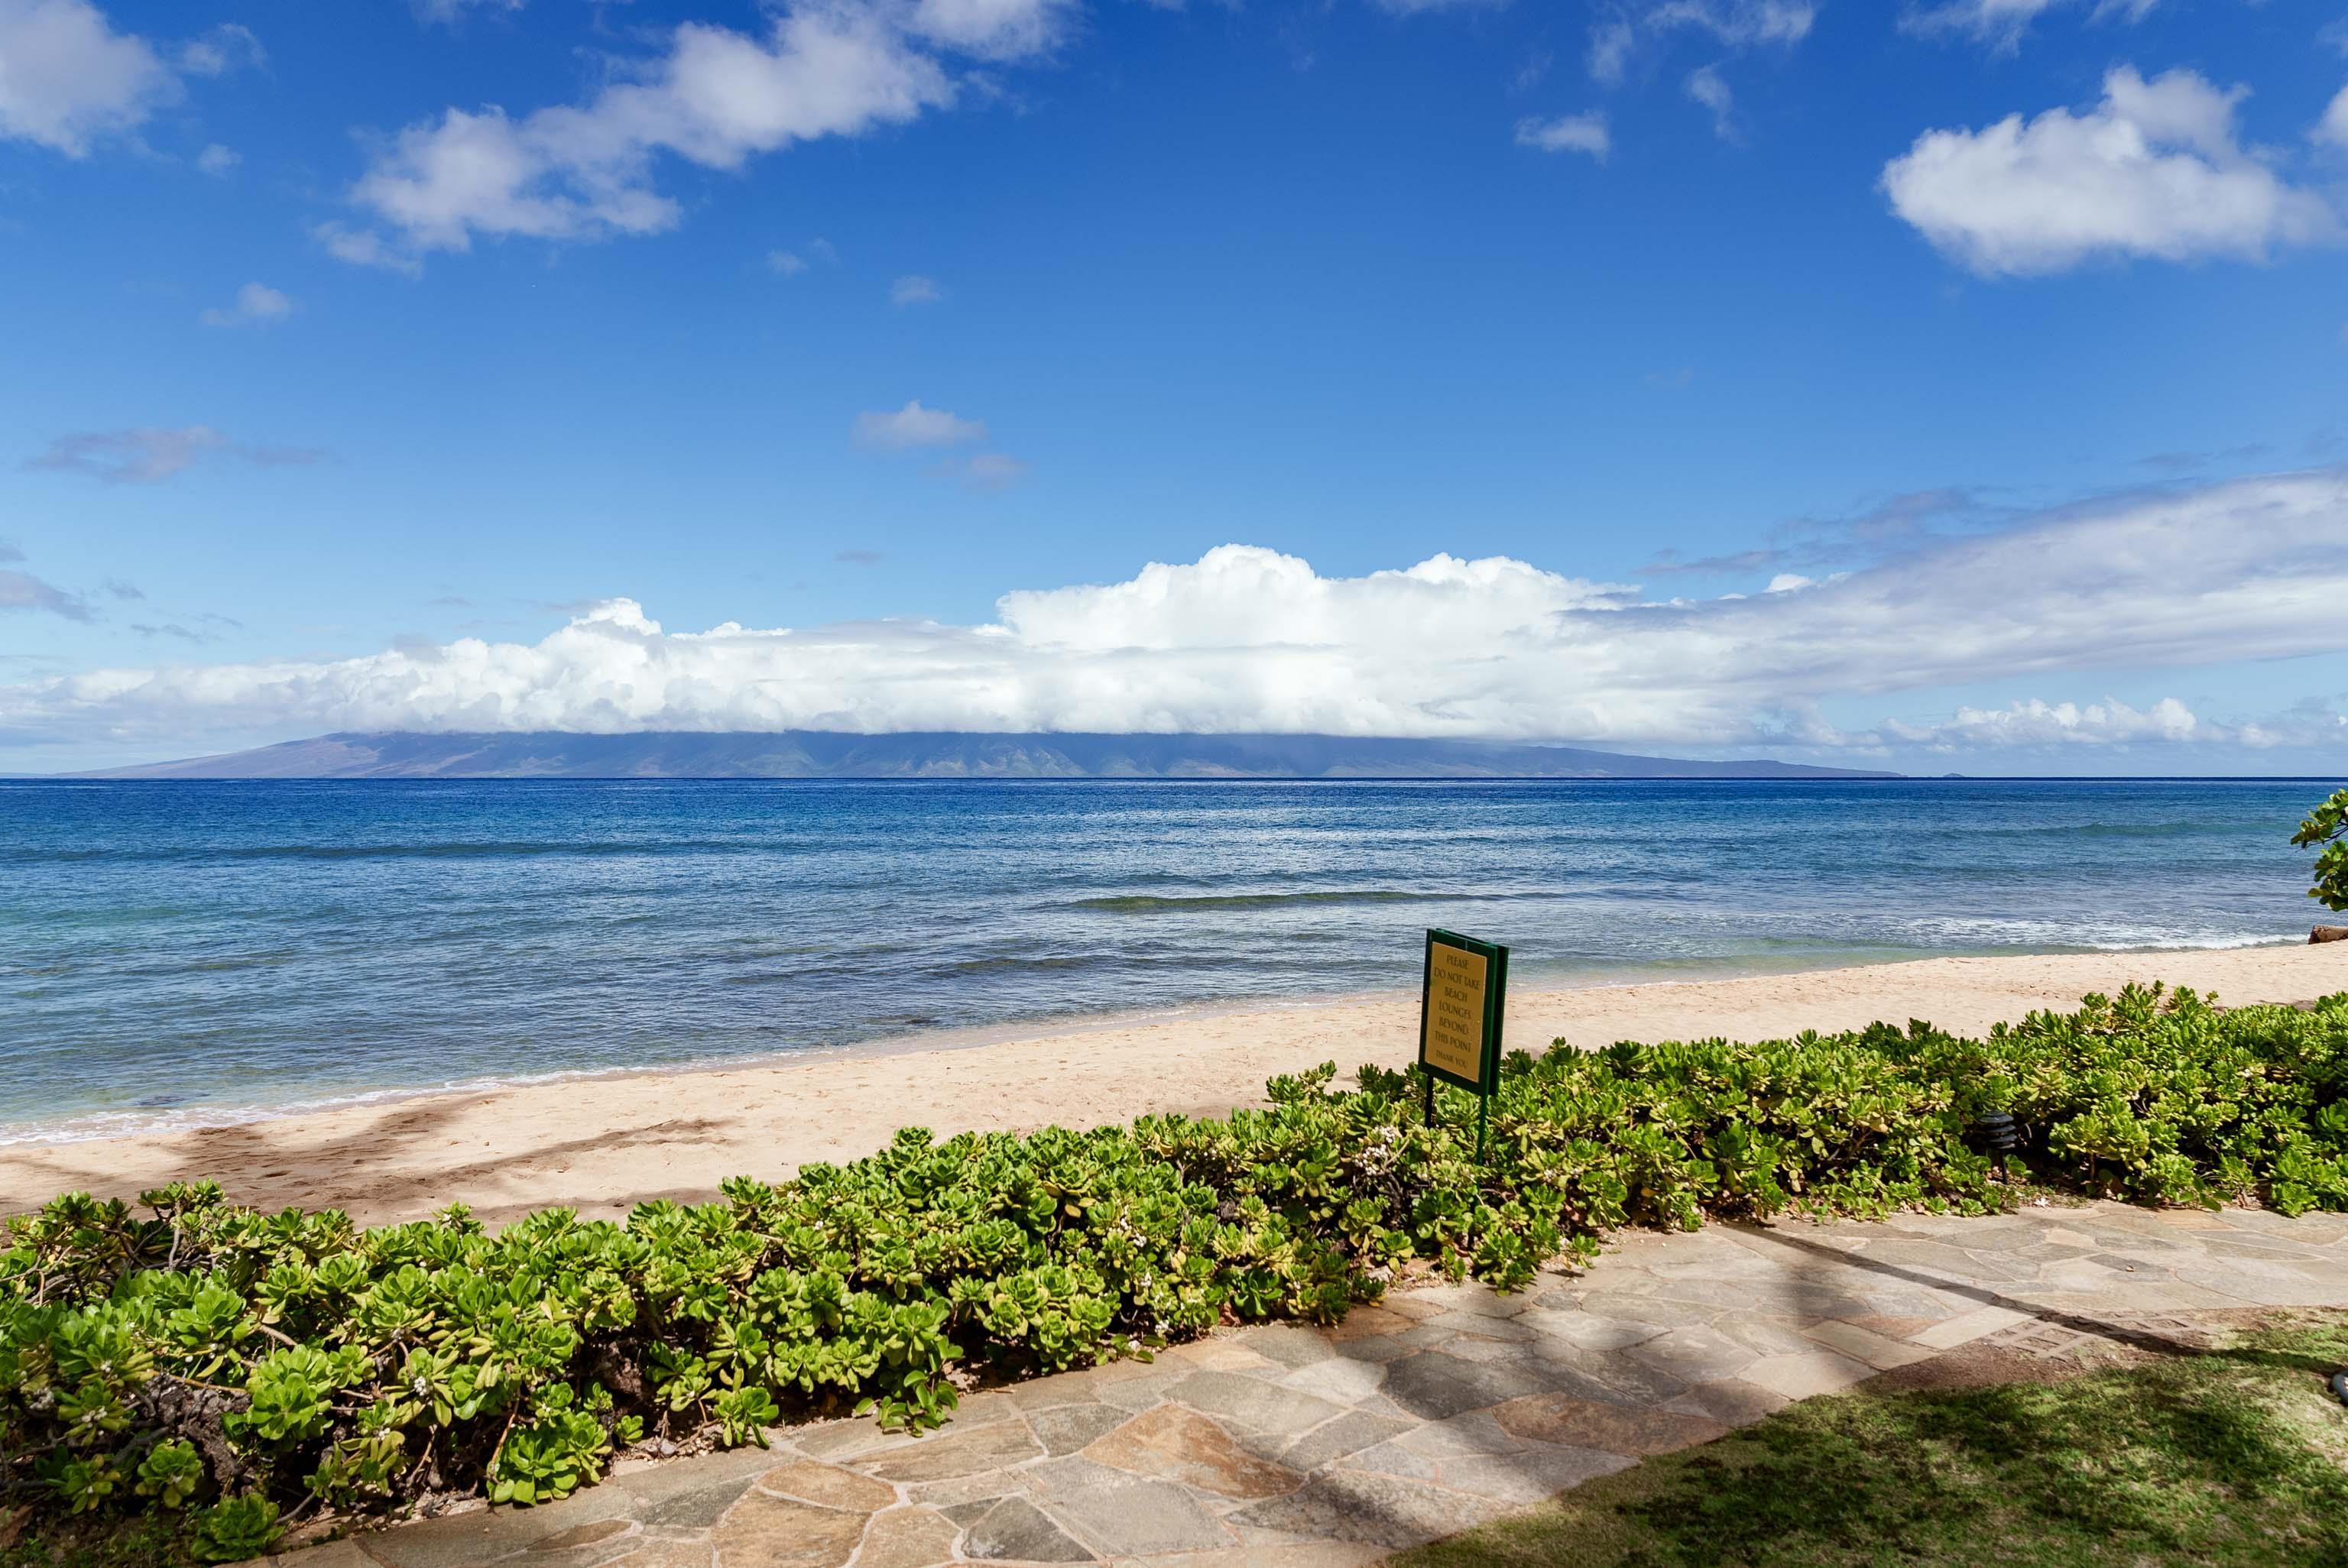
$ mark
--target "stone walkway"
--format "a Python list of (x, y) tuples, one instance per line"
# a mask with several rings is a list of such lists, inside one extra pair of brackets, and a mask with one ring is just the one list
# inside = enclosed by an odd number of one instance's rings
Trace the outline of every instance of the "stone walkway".
[(534, 1511), (483, 1508), (313, 1548), (290, 1560), (304, 1568), (459, 1568), (509, 1557), (534, 1568), (923, 1568), (960, 1561), (1148, 1564), (1151, 1568), (1341, 1568), (1464, 1529), (1647, 1456), (1701, 1442), (1784, 1406), (1962, 1346), (1985, 1342), (2054, 1357), (2189, 1337), (2197, 1314), (2252, 1307), (2348, 1306), (2348, 1219), (2163, 1211), (2099, 1204), (1990, 1218), (1711, 1227), (1690, 1235), (1626, 1234), (1591, 1270), (1503, 1298), (1476, 1286), (1397, 1292), (1331, 1331), (1272, 1325), (1220, 1336), (1139, 1362), (1049, 1378), (967, 1398), (950, 1428), (915, 1440), (881, 1434), (870, 1421), (836, 1421), (776, 1431), (772, 1447), (660, 1464), (623, 1462), (604, 1484)]

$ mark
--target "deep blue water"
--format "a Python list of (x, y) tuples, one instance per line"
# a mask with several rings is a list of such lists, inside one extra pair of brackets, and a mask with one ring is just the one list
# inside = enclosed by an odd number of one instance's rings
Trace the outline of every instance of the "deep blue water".
[(0, 783), (0, 1138), (86, 1132), (449, 1083), (754, 1057), (953, 1027), (1416, 985), (1421, 928), (1437, 923), (1513, 945), (1518, 983), (1746, 971), (1947, 953), (2243, 945), (2305, 937), (2306, 857), (2287, 837), (2323, 786), (2278, 782), (1554, 783), (1103, 783), (275, 782)]

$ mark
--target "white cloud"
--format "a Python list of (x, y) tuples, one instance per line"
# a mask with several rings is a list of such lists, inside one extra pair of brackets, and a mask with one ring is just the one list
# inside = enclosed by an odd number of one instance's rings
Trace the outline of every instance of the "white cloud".
[(2025, 123), (2017, 114), (1981, 130), (1929, 130), (1883, 170), (1882, 184), (1895, 211), (1952, 259), (1985, 276), (2059, 272), (2101, 255), (2187, 261), (2215, 257), (2260, 260), (2274, 247), (2333, 239), (2340, 221), (2319, 196), (2282, 181), (2267, 161), (2238, 142), (2233, 113), (2247, 88), (2220, 90), (2190, 70), (2173, 70), (2149, 82), (2124, 65), (2106, 75), (2103, 101), (2084, 115), (2055, 108)]
[(78, 474), (109, 483), (151, 484), (170, 478), (212, 453), (230, 455), (263, 467), (301, 466), (327, 460), (327, 454), (318, 449), (258, 446), (235, 443), (219, 430), (202, 425), (181, 427), (139, 427), (113, 431), (77, 433), (55, 438), (47, 449), (26, 461), (27, 469)]
[(816, 262), (834, 268), (839, 264), (839, 257), (836, 248), (828, 240), (818, 236), (797, 250), (775, 249), (767, 253), (766, 263), (770, 271), (782, 277), (794, 277), (809, 270)]
[[(1677, 35), (1699, 35), (1735, 53), (1770, 46), (1788, 50), (1810, 34), (1818, 7), (1815, 0), (1619, 0), (1592, 22), (1586, 60), (1591, 77), (1604, 86), (1617, 86), (1624, 80), (1643, 40), (1660, 51)], [(1726, 138), (1728, 89), (1715, 65), (1706, 65), (1684, 79), (1687, 92), (1714, 111), (1716, 129)]]
[(270, 323), (282, 321), (292, 314), (296, 307), (289, 296), (279, 291), (258, 282), (250, 282), (240, 288), (234, 305), (228, 308), (210, 308), (202, 312), (199, 319), (201, 324), (211, 327), (231, 327)]
[(1528, 118), (1519, 120), (1515, 132), (1516, 144), (1549, 152), (1571, 151), (1585, 153), (1602, 163), (1611, 152), (1611, 136), (1606, 117), (1602, 112), (1594, 112), (1552, 118)]
[(906, 30), (932, 44), (990, 59), (1017, 59), (1046, 53), (1057, 45), (1078, 7), (1078, 0), (916, 0)]
[(999, 489), (1007, 487), (1025, 476), (1028, 466), (1006, 454), (992, 452), (976, 455), (959, 466), (957, 476), (972, 487), (983, 489)]
[(1508, 5), (1510, 0), (1371, 0), (1377, 8), (1396, 15), (1420, 15), (1442, 11), (1480, 8), (1497, 8)]
[(944, 297), (942, 290), (935, 281), (926, 276), (916, 274), (908, 274), (896, 278), (891, 286), (889, 298), (893, 305), (901, 307), (912, 304), (939, 303)]
[(2113, 698), (2083, 705), (2070, 702), (2049, 702), (2042, 699), (2017, 700), (2000, 711), (1961, 706), (1948, 722), (1925, 728), (1888, 721), (1884, 729), (1900, 741), (1944, 750), (1976, 747), (2121, 745), (2145, 742), (2175, 743), (2218, 741), (2243, 743), (2245, 737), (2233, 730), (2203, 723), (2184, 702), (2168, 696), (2140, 711)]
[(2268, 752), (2285, 747), (2330, 751), (2348, 743), (2348, 712), (2320, 698), (2307, 698), (2277, 713), (2224, 723), (2201, 715), (2176, 697), (2165, 697), (2140, 710), (2113, 697), (2096, 702), (2047, 701), (2042, 698), (2017, 699), (2001, 709), (1961, 705), (1946, 721), (1921, 725), (1889, 720), (1880, 727), (1890, 741), (1948, 755), (1964, 752), (2031, 750), (2056, 753), (2085, 749), (2194, 748), (2206, 755), (2224, 750)]
[[(87, 622), (95, 617), (83, 595), (69, 593), (29, 573), (0, 569), (0, 611), (14, 610), (44, 611), (74, 620)], [(22, 559), (12, 552), (0, 555), (0, 559)]]
[[(1837, 733), (1816, 717), (1818, 705), (2121, 666), (2168, 669), (2348, 651), (2347, 470), (2271, 476), (2050, 514), (2001, 533), (1942, 540), (1843, 576), (1740, 599), (1667, 600), (1501, 558), (1468, 561), (1439, 554), (1406, 569), (1336, 579), (1272, 549), (1226, 545), (1189, 564), (1149, 565), (1124, 582), (1010, 592), (983, 626), (901, 620), (807, 629), (665, 630), (624, 599), (599, 606), (534, 644), (462, 640), (337, 661), (118, 669), (0, 687), (0, 727), (23, 734), (189, 737), (210, 729), (727, 729), (1192, 731), (1577, 739), (1632, 745), (1735, 745), (1787, 739), (1871, 746), (1881, 734)], [(2184, 720), (2162, 705), (2125, 722), (2108, 702), (2070, 729), (2174, 733)]]
[(1790, 45), (1803, 40), (1812, 29), (1818, 5), (1813, 0), (1665, 0), (1648, 8), (1648, 26), (1659, 29), (1689, 28), (1707, 32), (1724, 44), (1735, 47), (1769, 44)]
[[(2032, 22), (2044, 13), (2066, 5), (2085, 4), (2086, 0), (1948, 0), (1943, 3), (1910, 10), (1901, 19), (1902, 28), (1919, 34), (1964, 33), (2007, 54), (2015, 51)], [(2095, 0), (2092, 21), (2116, 19), (2134, 25), (2154, 11), (2159, 0)]]
[(2343, 87), (2330, 102), (2319, 123), (2310, 133), (2312, 139), (2340, 149), (2348, 149), (2348, 87)]
[(588, 240), (664, 231), (678, 223), (682, 209), (654, 183), (664, 156), (727, 171), (798, 142), (904, 124), (954, 101), (961, 88), (944, 56), (954, 54), (993, 63), (1035, 56), (1052, 46), (1073, 10), (1073, 0), (806, 0), (775, 16), (763, 37), (694, 22), (675, 28), (664, 51), (578, 106), (550, 107), (516, 118), (493, 103), (470, 111), (455, 107), (398, 132), (350, 191), (353, 200), (385, 226), (385, 231), (336, 230), (322, 237), (335, 255), (369, 264), (396, 264), (434, 251), (468, 251), (477, 236)]
[(1704, 66), (1692, 72), (1684, 81), (1684, 90), (1689, 97), (1711, 112), (1715, 134), (1725, 140), (1734, 140), (1735, 133), (1731, 118), (1734, 101), (1732, 91), (1715, 66)]
[(218, 77), (238, 69), (261, 67), (266, 64), (266, 53), (253, 31), (237, 24), (221, 24), (180, 47), (177, 58), (178, 69), (191, 76)]
[(421, 273), (421, 262), (417, 256), (399, 248), (374, 231), (355, 229), (332, 220), (314, 225), (311, 234), (333, 257), (353, 264), (374, 267), (414, 276)]
[(2174, 748), (2204, 757), (2293, 748), (2320, 756), (2337, 753), (2348, 741), (2348, 710), (2319, 698), (2307, 698), (2271, 715), (2221, 722), (2197, 713), (2178, 698), (2165, 697), (2141, 710), (2107, 696), (2097, 702), (2051, 702), (2039, 698), (2015, 700), (2001, 710), (1961, 706), (1946, 721), (1921, 725), (1889, 721), (1881, 727), (1890, 742), (1948, 756), (1965, 753), (2035, 752), (2051, 756), (2098, 750), (2125, 752), (2146, 748)]
[(512, 13), (523, 10), (529, 0), (415, 0), (415, 9), (424, 21), (454, 26), (471, 10)]
[(899, 451), (966, 444), (985, 438), (986, 427), (981, 421), (964, 419), (944, 410), (926, 408), (916, 398), (894, 412), (868, 412), (858, 415), (854, 428), (856, 442), (870, 449)]
[(136, 129), (158, 108), (176, 100), (181, 91), (177, 78), (145, 38), (115, 32), (104, 14), (86, 0), (0, 0), (0, 137), (29, 140), (76, 159), (86, 157), (96, 141)]
[(86, 433), (58, 437), (46, 451), (26, 461), (33, 469), (80, 473), (112, 483), (156, 483), (189, 468), (204, 454), (228, 446), (227, 436), (208, 426), (195, 425), (178, 428), (144, 427), (114, 432)]
[(242, 156), (233, 149), (223, 145), (215, 143), (206, 146), (196, 159), (196, 166), (201, 172), (217, 178), (226, 177), (242, 162)]
[(1636, 32), (1630, 22), (1619, 16), (1593, 24), (1586, 60), (1589, 73), (1595, 81), (1608, 85), (1618, 84), (1625, 76), (1629, 58), (1636, 44)]
[[(144, 36), (117, 32), (104, 12), (88, 0), (0, 0), (0, 138), (28, 140), (76, 159), (86, 158), (98, 142), (134, 133), (154, 112), (180, 99), (182, 76), (213, 77), (263, 64), (266, 56), (255, 34), (241, 25), (221, 24), (165, 53)], [(234, 158), (225, 148), (207, 148), (197, 162), (207, 174), (225, 172), (211, 160), (215, 152)]]

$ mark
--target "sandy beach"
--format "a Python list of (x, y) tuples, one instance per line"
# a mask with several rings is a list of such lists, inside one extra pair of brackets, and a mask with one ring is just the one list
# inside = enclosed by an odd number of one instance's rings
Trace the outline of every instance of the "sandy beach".
[[(1414, 1054), (1416, 991), (1279, 1007), (1114, 1021), (965, 1046), (864, 1051), (802, 1062), (677, 1073), (620, 1075), (417, 1098), (163, 1135), (0, 1147), (0, 1213), (19, 1213), (66, 1189), (126, 1196), (174, 1179), (216, 1178), (236, 1200), (264, 1206), (344, 1207), (365, 1224), (415, 1217), (458, 1200), (493, 1222), (553, 1204), (613, 1216), (646, 1199), (705, 1200), (731, 1173), (781, 1177), (806, 1161), (844, 1161), (880, 1147), (901, 1125), (954, 1131), (1095, 1125), (1156, 1112), (1212, 1112), (1261, 1102), (1265, 1078), (1334, 1059), (1345, 1072), (1365, 1061), (1401, 1066)], [(1765, 1038), (1921, 1018), (1962, 1033), (2137, 980), (2192, 986), (2232, 1004), (2301, 1000), (2348, 989), (2348, 944), (2211, 951), (1944, 958), (1775, 976), (1518, 992), (1508, 999), (1508, 1043), (1538, 1050), (1558, 1037), (1587, 1048), (1625, 1039)]]

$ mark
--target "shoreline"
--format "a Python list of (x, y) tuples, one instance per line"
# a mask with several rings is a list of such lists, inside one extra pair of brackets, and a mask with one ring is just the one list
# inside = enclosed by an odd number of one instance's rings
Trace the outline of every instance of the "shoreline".
[[(1240, 1014), (1280, 1015), (1301, 1010), (1417, 999), (1415, 987), (1369, 990), (1310, 991), (1237, 999), (1190, 1000), (1135, 1009), (1041, 1015), (993, 1023), (926, 1025), (838, 1043), (780, 1048), (748, 1055), (692, 1058), (654, 1066), (594, 1066), (360, 1090), (263, 1103), (218, 1103), (180, 1106), (143, 1105), (75, 1113), (47, 1122), (0, 1122), (0, 1162), (13, 1151), (96, 1143), (129, 1143), (438, 1099), (646, 1078), (689, 1078), (705, 1073), (750, 1072), (937, 1051), (965, 1050), (1141, 1027), (1200, 1022)], [(2022, 954), (2007, 949), (1881, 956), (1898, 949), (1857, 948), (1818, 961), (1797, 957), (1780, 964), (1717, 958), (1673, 958), (1625, 968), (1602, 966), (1563, 970), (1519, 988), (1527, 996), (1774, 979), (1956, 958), (2127, 958), (2273, 949), (2306, 945), (2293, 937), (2248, 937), (2176, 948), (2060, 948)]]
[[(418, 1216), (458, 1200), (492, 1223), (559, 1204), (592, 1217), (618, 1217), (644, 1199), (704, 1200), (730, 1174), (778, 1178), (809, 1161), (846, 1161), (883, 1146), (899, 1126), (927, 1125), (940, 1132), (1097, 1125), (1158, 1112), (1215, 1114), (1262, 1102), (1263, 1080), (1334, 1059), (1343, 1074), (1367, 1060), (1399, 1067), (1414, 1054), (1416, 989), (1337, 997), (1220, 1003), (1070, 1020), (1060, 1026), (1003, 1025), (911, 1035), (760, 1062), (567, 1074), (479, 1089), (387, 1092), (366, 1101), (178, 1131), (0, 1145), (0, 1214), (23, 1212), (67, 1189), (126, 1197), (172, 1180), (218, 1179), (236, 1203), (345, 1208), (363, 1225)], [(1527, 988), (1508, 998), (1507, 1044), (1538, 1051), (1560, 1036), (1588, 1049), (1624, 1039), (1767, 1038), (1922, 1018), (1961, 1035), (2135, 980), (2190, 986), (2236, 1005), (2301, 1000), (2348, 989), (2348, 944), (1928, 958), (1757, 975)]]

